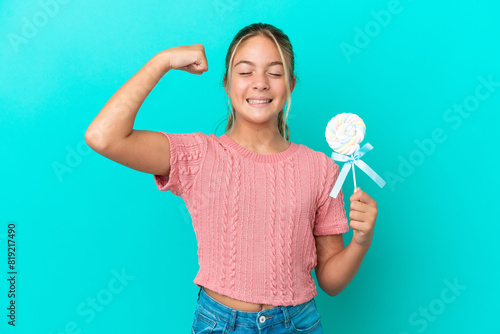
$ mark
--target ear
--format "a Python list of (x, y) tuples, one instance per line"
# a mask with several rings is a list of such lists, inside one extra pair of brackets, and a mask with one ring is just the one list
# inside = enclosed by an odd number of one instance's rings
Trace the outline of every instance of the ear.
[(229, 95), (228, 92), (227, 81), (227, 77), (228, 76), (224, 75), (223, 80), (224, 88), (227, 95)]
[(296, 78), (294, 75), (293, 77), (290, 89), (291, 89), (291, 92), (293, 92), (296, 82)]

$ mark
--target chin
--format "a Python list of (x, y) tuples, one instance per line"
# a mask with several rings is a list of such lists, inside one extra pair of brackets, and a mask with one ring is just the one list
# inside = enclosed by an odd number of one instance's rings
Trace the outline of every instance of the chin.
[(262, 115), (261, 117), (254, 115), (249, 115), (247, 114), (245, 118), (247, 120), (254, 123), (265, 123), (269, 122), (273, 120), (277, 117), (277, 114), (273, 115)]

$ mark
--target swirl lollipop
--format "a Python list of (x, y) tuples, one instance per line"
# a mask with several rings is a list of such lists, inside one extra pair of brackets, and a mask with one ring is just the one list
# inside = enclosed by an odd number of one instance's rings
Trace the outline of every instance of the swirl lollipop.
[(357, 165), (361, 169), (377, 183), (381, 187), (385, 186), (385, 181), (366, 164), (359, 158), (374, 148), (367, 142), (361, 149), (359, 144), (363, 141), (366, 131), (366, 127), (362, 119), (355, 114), (349, 113), (341, 113), (331, 119), (326, 128), (325, 136), (329, 145), (336, 153), (332, 152), (332, 159), (334, 160), (347, 162), (343, 167), (331, 192), (330, 196), (336, 197), (342, 185), (349, 170), (352, 165), (355, 191), (357, 187), (356, 184), (354, 165)]
[(342, 113), (335, 116), (327, 125), (325, 136), (330, 147), (336, 152), (342, 154), (349, 155), (360, 149), (359, 148), (359, 144), (364, 138), (366, 130), (366, 127), (362, 119), (357, 115), (350, 113)]

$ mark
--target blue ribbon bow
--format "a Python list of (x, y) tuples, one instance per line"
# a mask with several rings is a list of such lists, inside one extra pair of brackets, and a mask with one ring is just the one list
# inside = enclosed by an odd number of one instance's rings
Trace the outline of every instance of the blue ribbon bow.
[(351, 167), (355, 164), (362, 170), (371, 178), (382, 188), (386, 183), (379, 175), (364, 162), (360, 159), (364, 154), (373, 149), (372, 144), (367, 143), (356, 151), (350, 156), (333, 152), (332, 153), (331, 157), (333, 160), (345, 162), (333, 188), (330, 194), (332, 197), (336, 198), (338, 193), (340, 190)]

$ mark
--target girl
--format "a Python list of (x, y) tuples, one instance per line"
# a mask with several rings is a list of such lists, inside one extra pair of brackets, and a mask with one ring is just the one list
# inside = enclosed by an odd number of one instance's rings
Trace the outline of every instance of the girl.
[[(340, 293), (355, 276), (371, 243), (377, 214), (376, 203), (370, 196), (358, 188), (350, 198), (350, 225), (346, 217), (342, 192), (335, 198), (329, 196), (339, 172), (339, 167), (326, 155), (290, 141), (286, 121), (295, 84), (293, 49), (288, 38), (280, 29), (268, 24), (256, 23), (243, 28), (235, 36), (226, 55), (226, 72), (222, 79), (229, 101), (229, 115), (225, 133), (219, 137), (198, 132), (179, 134), (133, 129), (134, 120), (143, 101), (162, 76), (174, 68), (198, 75), (209, 70), (202, 44), (173, 47), (158, 53), (114, 94), (89, 126), (85, 135), (86, 143), (98, 153), (128, 167), (152, 174), (159, 190), (168, 191), (183, 198), (191, 215), (198, 244), (199, 270), (194, 282), (200, 288), (191, 333), (324, 333), (315, 301), (317, 290), (311, 274), (314, 267), (319, 285), (330, 297)], [(342, 236), (351, 226), (354, 236), (345, 249)], [(289, 104), (285, 114), (284, 107), (287, 100)]]

